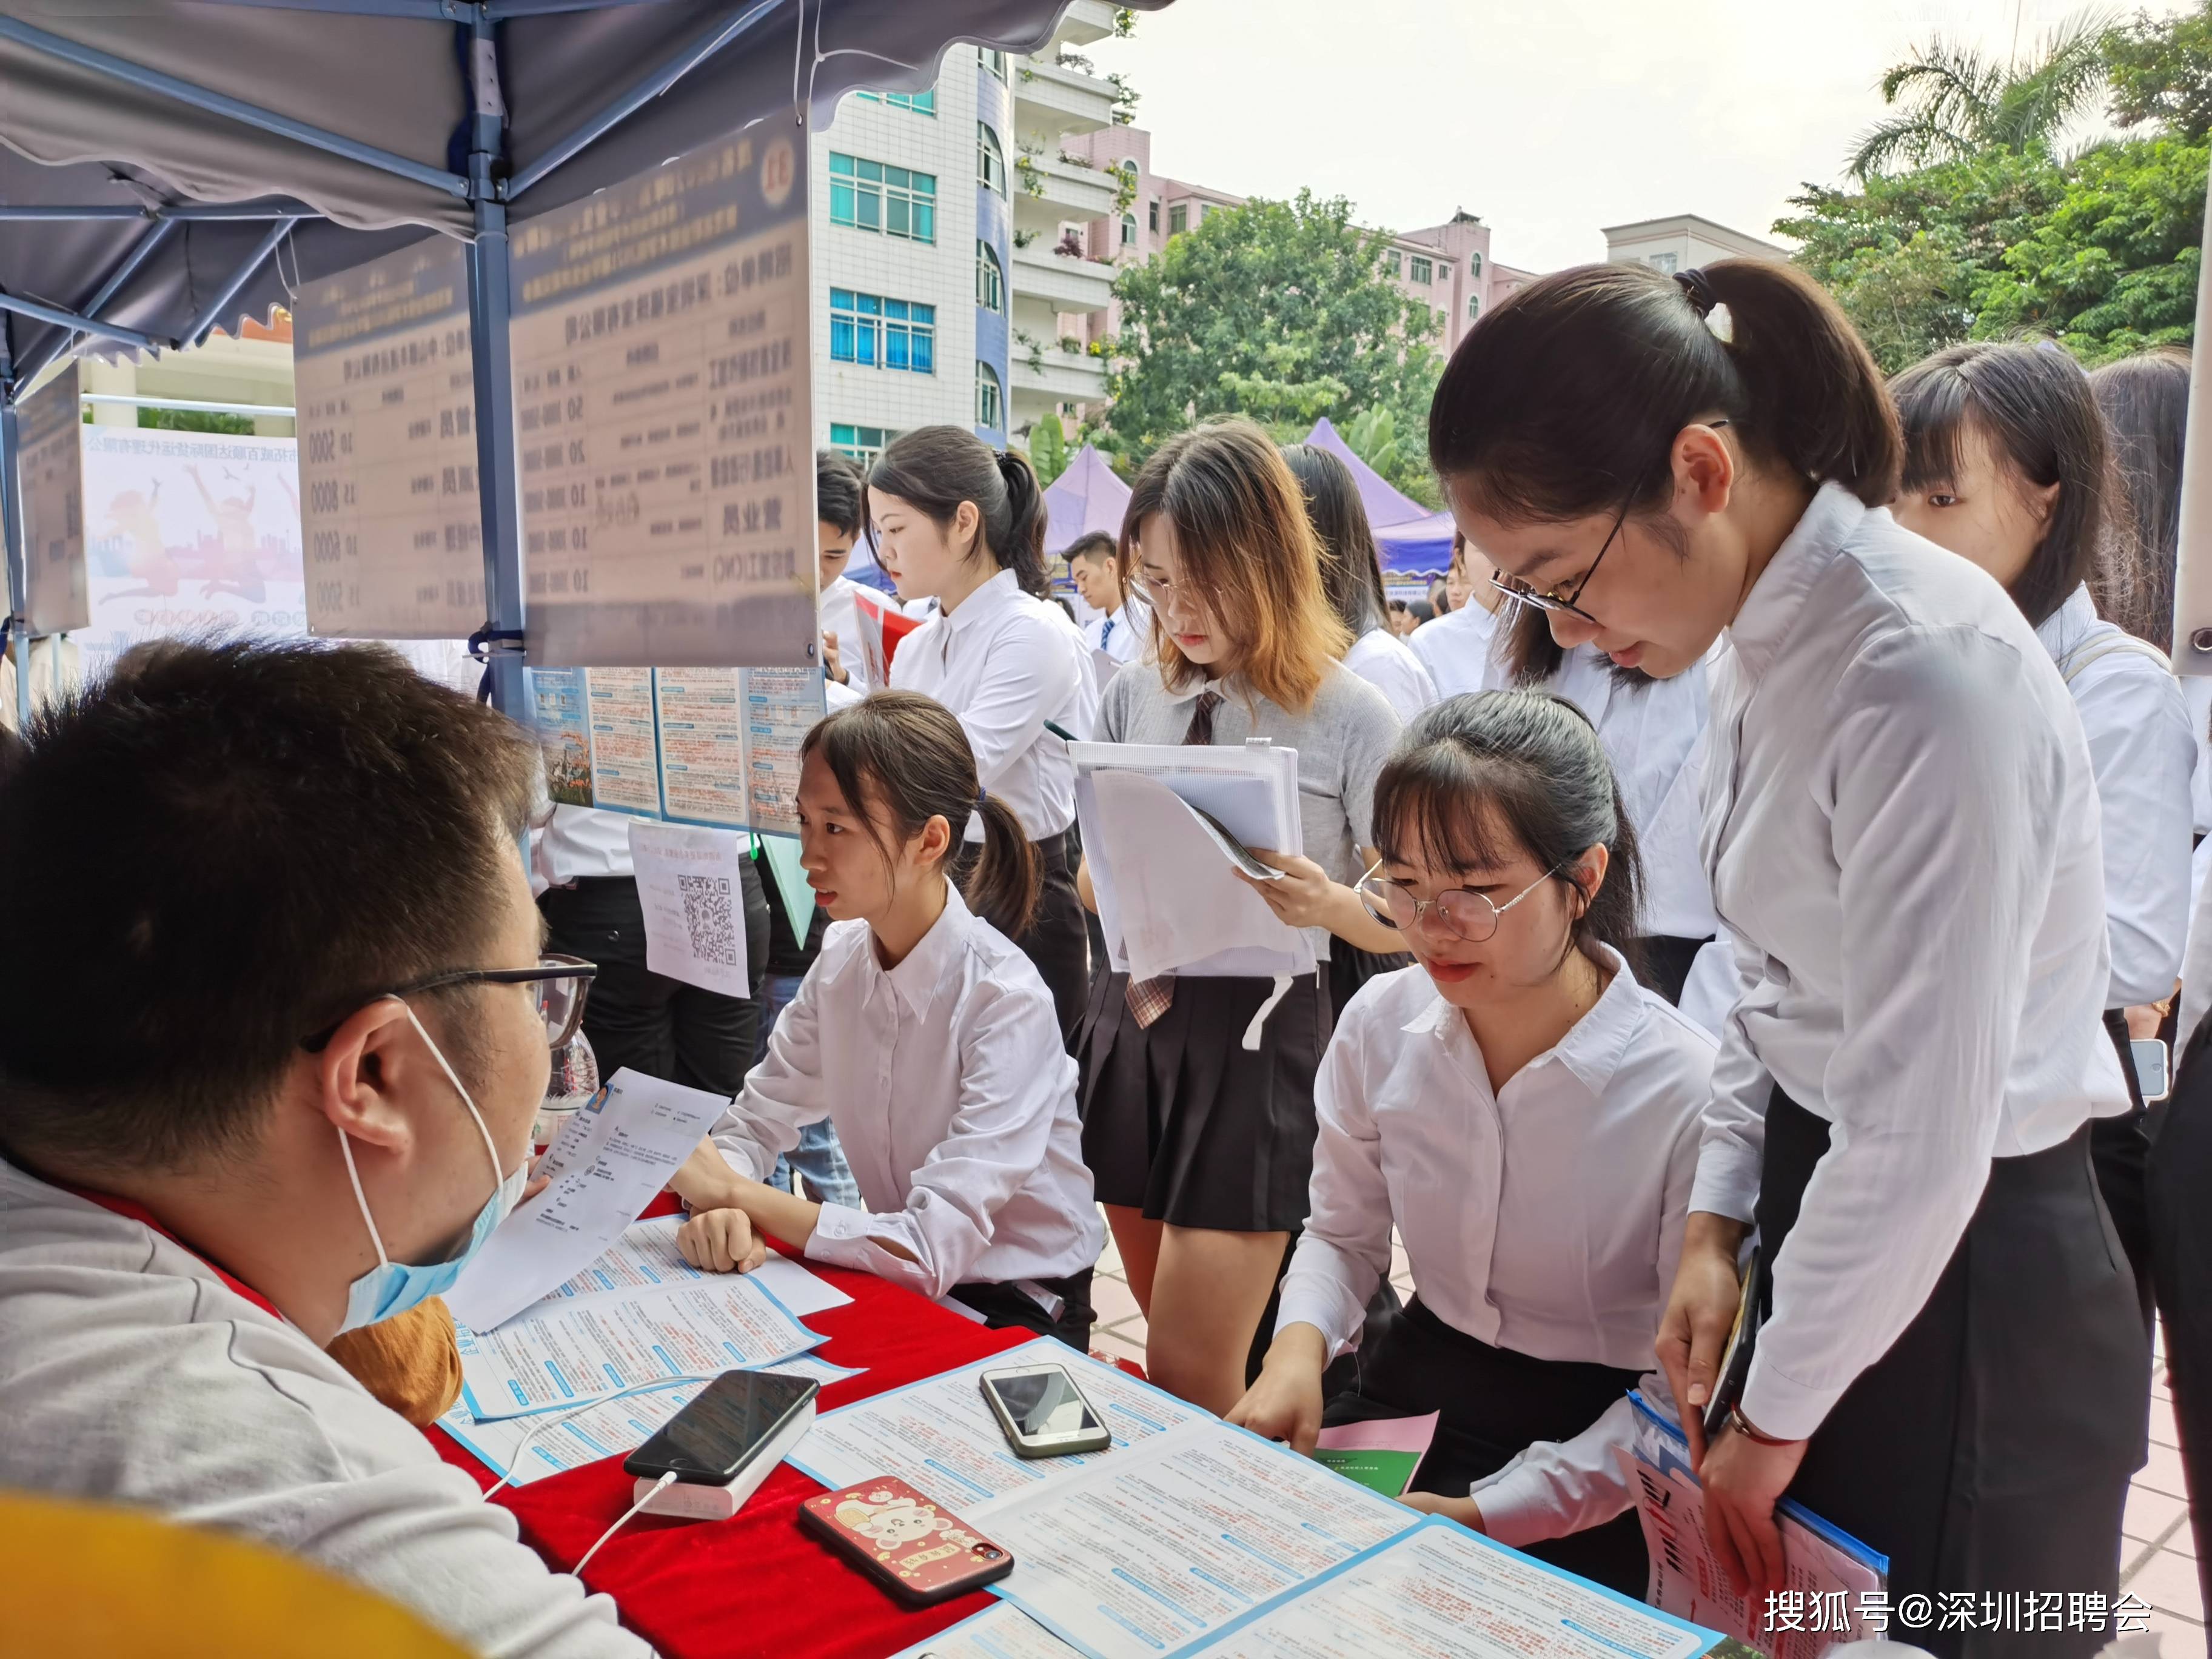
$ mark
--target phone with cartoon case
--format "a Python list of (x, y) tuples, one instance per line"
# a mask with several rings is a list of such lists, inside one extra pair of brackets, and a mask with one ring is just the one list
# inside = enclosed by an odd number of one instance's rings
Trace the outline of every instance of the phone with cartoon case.
[(805, 1500), (800, 1509), (801, 1521), (901, 1601), (910, 1606), (930, 1606), (994, 1582), (1012, 1571), (1012, 1553), (905, 1482), (882, 1476)]

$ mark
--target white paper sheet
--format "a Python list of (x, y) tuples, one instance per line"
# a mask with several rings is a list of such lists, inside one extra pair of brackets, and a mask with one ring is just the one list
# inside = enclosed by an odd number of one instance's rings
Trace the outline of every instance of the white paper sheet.
[(698, 826), (638, 820), (629, 824), (629, 840), (645, 926), (649, 970), (730, 997), (750, 997), (742, 878), (750, 838), (732, 831)]
[[(635, 1223), (586, 1268), (558, 1285), (525, 1311), (533, 1315), (552, 1313), (561, 1309), (635, 1299), (659, 1291), (726, 1278), (694, 1267), (684, 1259), (675, 1239), (684, 1222), (677, 1216), (664, 1216)], [(748, 1277), (773, 1295), (797, 1319), (850, 1303), (851, 1297), (795, 1261), (771, 1251), (765, 1263)]]
[(763, 1286), (745, 1277), (724, 1276), (697, 1285), (596, 1306), (574, 1307), (512, 1321), (491, 1332), (459, 1329), (465, 1407), (478, 1421), (549, 1410), (617, 1393), (657, 1380), (715, 1374), (732, 1368), (766, 1369), (818, 1346), (823, 1339), (802, 1327)]
[(1356, 1659), (1379, 1654), (1419, 1659), (1691, 1659), (1713, 1645), (1715, 1636), (1549, 1568), (1439, 1519), (1432, 1518), (1370, 1553), (1289, 1595), (1225, 1634), (1192, 1650), (1193, 1659)]
[(495, 1328), (599, 1257), (625, 1231), (699, 1143), (727, 1103), (722, 1097), (624, 1069), (616, 1071), (601, 1101), (577, 1111), (539, 1165), (538, 1174), (551, 1176), (551, 1185), (504, 1220), (445, 1298), (457, 1322), (480, 1333)]
[[(477, 1422), (459, 1405), (440, 1419), (440, 1426), (493, 1470), (518, 1486), (635, 1449), (694, 1398), (705, 1383), (685, 1381), (593, 1404), (564, 1418), (556, 1413)], [(806, 1356), (763, 1368), (777, 1373), (805, 1376), (825, 1386), (863, 1373), (865, 1368), (843, 1368)]]
[(1218, 1633), (1245, 1613), (1417, 1523), (1419, 1515), (1288, 1449), (1210, 1419), (1165, 1434), (1137, 1449), (1103, 1455), (1056, 1490), (1024, 1494), (991, 1509), (989, 1534), (1014, 1554), (1017, 1566), (994, 1590), (1095, 1659), (1152, 1659)]
[(1010, 1603), (1002, 1601), (892, 1657), (896, 1659), (1072, 1659), (1079, 1652), (1023, 1614)]
[[(1091, 1465), (1178, 1428), (1211, 1419), (1208, 1414), (1048, 1338), (820, 1416), (788, 1461), (832, 1491), (880, 1474), (902, 1479), (974, 1521), (995, 1512), (999, 1502), (1021, 1493), (1060, 1489)], [(1016, 1456), (982, 1398), (978, 1380), (982, 1371), (1035, 1364), (1065, 1364), (1115, 1436), (1114, 1449), (1103, 1454), (1027, 1460)]]

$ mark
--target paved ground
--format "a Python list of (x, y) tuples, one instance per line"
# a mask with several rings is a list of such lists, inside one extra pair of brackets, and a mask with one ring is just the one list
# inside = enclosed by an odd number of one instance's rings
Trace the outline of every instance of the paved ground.
[[(2151, 1627), (2162, 1632), (2162, 1659), (2208, 1659), (2207, 1636), (2170, 1401), (2160, 1361), (2153, 1378), (2149, 1461), (2135, 1479), (2124, 1523), (2123, 1588), (2155, 1607)], [(1120, 1257), (1110, 1239), (1093, 1285), (1098, 1319), (1092, 1346), (1109, 1356), (1143, 1361), (1146, 1323), (1123, 1276)], [(1393, 1279), (1402, 1296), (1413, 1291), (1402, 1249), (1394, 1251)]]

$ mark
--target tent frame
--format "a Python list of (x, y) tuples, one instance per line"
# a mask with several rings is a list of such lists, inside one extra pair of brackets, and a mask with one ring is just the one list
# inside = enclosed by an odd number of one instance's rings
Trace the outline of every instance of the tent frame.
[[(508, 18), (653, 3), (655, 0), (218, 0), (236, 6), (452, 22), (470, 30), (463, 74), (470, 104), (466, 175), (432, 167), (3, 16), (0, 38), (182, 103), (429, 186), (470, 203), (475, 218), (467, 268), (487, 621), (471, 645), (486, 657), (488, 692), (494, 705), (517, 719), (524, 714), (523, 645), (526, 609), (520, 562), (520, 497), (511, 362), (507, 203), (571, 160), (784, 5), (786, 0), (763, 0), (704, 33), (599, 108), (528, 167), (511, 173), (495, 26)], [(0, 307), (68, 330), (33, 361), (16, 365), (0, 328), (0, 525), (11, 605), (5, 625), (23, 642), (17, 651), (18, 708), (26, 720), (30, 708), (27, 553), (21, 495), (19, 401), (40, 374), (86, 335), (151, 351), (200, 343), (222, 319), (222, 313), (302, 219), (321, 216), (302, 204), (189, 204), (145, 210), (130, 206), (0, 207), (0, 220), (69, 221), (145, 217), (150, 227), (79, 313), (0, 293)], [(101, 320), (100, 313), (179, 223), (195, 220), (272, 220), (271, 228), (178, 340), (165, 339)]]

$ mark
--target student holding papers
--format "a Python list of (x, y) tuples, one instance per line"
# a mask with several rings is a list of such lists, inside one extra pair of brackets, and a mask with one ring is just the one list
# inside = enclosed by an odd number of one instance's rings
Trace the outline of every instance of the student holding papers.
[(323, 1351), (334, 1335), (401, 1314), (450, 1285), (517, 1200), (550, 1054), (573, 1035), (590, 964), (540, 959), (540, 926), (516, 850), (537, 762), (527, 736), (499, 714), (423, 678), (384, 646), (164, 641), (139, 647), (11, 750), (0, 793), (0, 894), (14, 918), (69, 948), (7, 961), (0, 1023), (0, 1486), (140, 1508), (275, 1546), (412, 1607), (471, 1650), (528, 1659), (644, 1659), (647, 1645), (617, 1626), (614, 1609), (518, 1543), (515, 1521)]
[[(1650, 1347), (1680, 1250), (1714, 1044), (1632, 972), (1640, 872), (1633, 832), (1600, 739), (1579, 710), (1546, 692), (1496, 692), (1450, 698), (1419, 719), (1376, 786), (1374, 827), (1382, 860), (1359, 890), (1400, 931), (1419, 965), (1375, 979), (1341, 1015), (1322, 1069), (1310, 1215), (1284, 1285), (1274, 1340), (1260, 1379), (1229, 1418), (1307, 1452), (1322, 1425), (1442, 1413), (1412, 1501), (1630, 1595), (1642, 1595), (1648, 1565), (1630, 1490), (1613, 1454), (1632, 1437), (1632, 1388), (1659, 1390)], [(1323, 1368), (1358, 1339), (1366, 1302), (1389, 1272), (1394, 1219), (1409, 1255), (1416, 1298), (1364, 1347), (1358, 1386), (1324, 1403)]]
[[(872, 538), (903, 600), (935, 599), (939, 612), (902, 641), (891, 668), (892, 686), (931, 696), (953, 712), (966, 732), (982, 786), (1010, 809), (1033, 843), (1042, 871), (1042, 896), (1033, 916), (1013, 934), (1050, 989), (1064, 1032), (1080, 1013), (1090, 976), (1088, 935), (1073, 882), (1074, 776), (1063, 739), (1047, 726), (1087, 739), (1096, 715), (1097, 691), (1089, 652), (1067, 613), (1048, 599), (1042, 547), (1046, 522), (1040, 489), (1026, 459), (1016, 452), (996, 453), (964, 428), (936, 425), (902, 434), (885, 449), (868, 476)], [(970, 820), (963, 833), (971, 848), (982, 839), (981, 826)]]
[[(1085, 1146), (1136, 1296), (1149, 1321), (1148, 1370), (1163, 1387), (1211, 1410), (1225, 1410), (1244, 1393), (1248, 1354), (1291, 1234), (1304, 1218), (1314, 1134), (1313, 1080), (1333, 1018), (1327, 969), (1299, 978), (1098, 975), (1078, 1048), (1085, 1069)], [(1242, 745), (1257, 737), (1296, 751), (1304, 857), (1258, 855), (1287, 874), (1255, 886), (1282, 921), (1305, 930), (1318, 958), (1328, 958), (1333, 938), (1375, 952), (1400, 949), (1395, 931), (1367, 914), (1352, 888), (1364, 869), (1373, 782), (1400, 726), (1383, 695), (1340, 665), (1348, 642), (1322, 592), (1316, 550), (1297, 483), (1275, 447), (1249, 421), (1212, 422), (1170, 441), (1146, 463), (1136, 483), (1123, 528), (1156, 620), (1157, 659), (1129, 665), (1111, 681), (1102, 700), (1100, 739), (1128, 744)], [(1239, 1046), (1257, 1022), (1256, 1053)]]
[[(975, 762), (958, 721), (928, 697), (884, 691), (825, 719), (804, 740), (799, 800), (804, 869), (833, 926), (743, 1091), (671, 1184), (694, 1212), (678, 1236), (686, 1260), (712, 1271), (743, 1270), (760, 1261), (759, 1233), (772, 1234), (821, 1261), (875, 1273), (933, 1297), (951, 1296), (995, 1325), (1026, 1328), (1084, 1348), (1092, 1319), (1089, 1282), (1104, 1238), (1079, 1144), (1074, 1079), (1048, 994), (1032, 964), (1009, 941), (1036, 901), (1036, 860), (1007, 805), (978, 787)], [(804, 1126), (826, 1116), (833, 1122), (867, 1209), (809, 1201), (763, 1183)], [(945, 873), (971, 811), (981, 817), (986, 840), (961, 892)]]
[[(1431, 453), (1455, 518), (1569, 650), (1589, 645), (1661, 678), (1699, 666), (1725, 630), (1712, 681), (1703, 846), (1718, 915), (1751, 971), (1723, 1036), (1678, 1273), (1658, 1347), (1690, 1431), (1716, 1555), (1761, 1589), (1781, 1587), (1775, 1500), (1784, 1492), (1889, 1559), (1891, 1597), (2019, 1591), (2116, 1597), (2122, 1502), (2143, 1453), (2148, 1357), (2130, 1279), (2090, 1170), (2088, 1121), (2124, 1109), (2127, 1091), (2101, 1017), (2110, 975), (2094, 775), (2081, 721), (2051, 656), (2002, 587), (1893, 520), (1903, 450), (1897, 416), (1869, 353), (1832, 300), (1790, 265), (1734, 258), (1671, 278), (1642, 266), (1595, 265), (1553, 273), (1486, 314), (1455, 351), (1431, 410)], [(1772, 1269), (1771, 1301), (1742, 1394), (1710, 1446), (1698, 1427), (1739, 1302), (1738, 1251), (1755, 1218)], [(1940, 1627), (1913, 1632), (1936, 1654), (2087, 1655), (2105, 1639), (2086, 1630), (2003, 1640)]]

